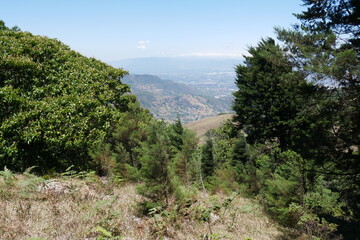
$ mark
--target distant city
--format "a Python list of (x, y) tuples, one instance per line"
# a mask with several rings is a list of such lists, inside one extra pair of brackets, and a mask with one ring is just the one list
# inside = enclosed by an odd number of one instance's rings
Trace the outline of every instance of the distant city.
[(123, 79), (125, 83), (129, 84), (143, 106), (149, 109), (158, 118), (162, 118), (169, 121), (173, 121), (179, 113), (184, 122), (192, 121), (222, 113), (231, 113), (232, 95), (236, 88), (234, 81), (235, 79), (235, 66), (243, 62), (241, 58), (178, 57), (178, 58), (136, 58), (110, 62), (108, 63), (114, 66), (122, 68), (128, 71), (130, 75)]

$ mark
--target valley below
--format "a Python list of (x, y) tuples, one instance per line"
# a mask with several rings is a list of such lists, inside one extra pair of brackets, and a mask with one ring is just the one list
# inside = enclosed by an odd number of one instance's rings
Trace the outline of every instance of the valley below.
[(179, 117), (181, 121), (185, 123), (217, 115), (221, 113), (227, 113), (231, 112), (231, 107), (232, 97), (230, 89), (226, 89), (222, 86), (216, 86), (202, 87), (163, 79), (153, 75), (130, 75), (121, 80), (130, 86), (133, 92), (137, 97), (143, 107), (149, 109), (152, 114), (157, 118), (172, 122)]
[(201, 119), (226, 113), (232, 113), (232, 105), (233, 97), (232, 93), (236, 90), (235, 82), (235, 73), (234, 69), (237, 64), (241, 63), (242, 59), (238, 58), (224, 58), (178, 57), (176, 58), (142, 58), (126, 59), (117, 61), (109, 62), (113, 66), (122, 68), (128, 71), (129, 75), (125, 76), (121, 81), (129, 85), (143, 107), (149, 109), (152, 114), (157, 118), (172, 122), (179, 117), (182, 122), (187, 123)]

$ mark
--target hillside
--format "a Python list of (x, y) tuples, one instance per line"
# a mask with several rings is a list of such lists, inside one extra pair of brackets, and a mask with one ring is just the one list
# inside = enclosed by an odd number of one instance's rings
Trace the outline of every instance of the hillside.
[(188, 123), (184, 125), (186, 128), (191, 130), (195, 132), (197, 137), (199, 138), (199, 144), (203, 144), (205, 141), (205, 135), (209, 130), (214, 129), (222, 125), (226, 120), (230, 119), (235, 115), (231, 114), (222, 114), (224, 115), (220, 115), (202, 119), (192, 122)]
[(178, 83), (183, 83), (192, 88), (190, 89), (200, 89), (205, 95), (224, 100), (231, 103), (233, 98), (232, 92), (236, 91), (235, 78), (235, 66), (243, 62), (243, 58), (225, 57), (174, 57), (170, 58), (162, 57), (149, 57), (147, 58), (134, 58), (117, 61), (112, 61), (108, 63), (114, 66), (123, 68), (127, 70), (132, 74), (148, 74), (157, 76), (162, 79), (166, 79)]
[(121, 80), (127, 84), (129, 84), (134, 94), (137, 95), (142, 107), (149, 109), (157, 119), (164, 119), (168, 121), (172, 121), (176, 119), (178, 114), (183, 122), (189, 122), (230, 111), (231, 100), (224, 98), (216, 98), (206, 92), (191, 86), (184, 84), (162, 79), (156, 76), (150, 75), (130, 75)]
[[(292, 29), (277, 27), (274, 35), (251, 44), (245, 52), (236, 47), (222, 45), (225, 34), (217, 34), (212, 48), (204, 37), (197, 45), (193, 34), (171, 34), (158, 24), (144, 23), (143, 14), (128, 13), (143, 23), (140, 28), (134, 27), (134, 21), (123, 21), (111, 30), (112, 36), (107, 36), (103, 27), (108, 23), (90, 24), (91, 32), (103, 38), (99, 41), (117, 57), (116, 46), (125, 47), (124, 56), (182, 56), (183, 51), (198, 55), (237, 56), (241, 52), (245, 53), (243, 62), (236, 60), (232, 68), (230, 64), (203, 60), (146, 58), (132, 64), (152, 75), (129, 75), (137, 72), (125, 64), (116, 68), (75, 51), (59, 40), (23, 32), (18, 27), (8, 28), (0, 21), (0, 240), (88, 239), (211, 240), (360, 240), (360, 98), (359, 37), (360, 9), (355, 0), (333, 1), (303, 1), (308, 10), (295, 15), (299, 21)], [(171, 29), (176, 29), (172, 11), (161, 11), (172, 16), (160, 15), (151, 10), (167, 8), (154, 4), (140, 12), (158, 16), (165, 16)], [(209, 24), (208, 18), (200, 18), (210, 26), (233, 30), (234, 22), (224, 25), (210, 14), (219, 24)], [(189, 36), (180, 46), (167, 37)], [(159, 39), (166, 40), (166, 45), (157, 40), (153, 25), (160, 30)], [(135, 41), (142, 35), (152, 40), (139, 41), (135, 50)], [(53, 33), (61, 33), (61, 29), (48, 23)], [(194, 12), (192, 6), (178, 6), (188, 12)], [(123, 20), (129, 8), (119, 8)], [(70, 18), (70, 24), (78, 29), (76, 18)], [(237, 42), (245, 34), (239, 28)], [(136, 32), (126, 31), (125, 25)], [(116, 45), (107, 41), (117, 39)], [(163, 49), (168, 44), (173, 50)]]

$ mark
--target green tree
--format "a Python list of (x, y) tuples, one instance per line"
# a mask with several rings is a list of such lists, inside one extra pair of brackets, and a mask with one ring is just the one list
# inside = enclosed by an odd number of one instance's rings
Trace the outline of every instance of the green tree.
[(129, 92), (129, 87), (118, 80), (127, 73), (123, 70), (114, 68), (93, 58), (87, 58), (74, 51), (57, 40), (33, 35), (27, 32), (15, 31), (1, 26), (0, 37), (0, 168), (6, 166), (10, 169), (17, 171), (22, 171), (31, 166), (38, 166), (37, 171), (43, 171), (54, 168), (60, 171), (71, 165), (81, 168), (91, 168), (92, 160), (89, 151), (97, 146), (101, 138), (106, 138), (112, 126), (117, 124), (122, 117), (122, 112), (127, 110), (128, 103), (135, 100), (124, 93)]
[(184, 129), (180, 119), (179, 116), (178, 116), (176, 121), (172, 124), (171, 125), (172, 131), (173, 129), (173, 134), (171, 134), (171, 139), (172, 143), (177, 149), (177, 150), (181, 151), (182, 149), (183, 143), (184, 145), (183, 139)]
[[(360, 145), (360, 127), (358, 119), (360, 118), (360, 69), (359, 65), (360, 47), (360, 2), (355, 0), (327, 1), (323, 0), (317, 1), (303, 0), (308, 9), (301, 14), (295, 14), (301, 21), (301, 25), (292, 30), (277, 29), (279, 39), (283, 41), (291, 54), (298, 70), (306, 74), (307, 78), (327, 88), (322, 97), (323, 101), (317, 101), (316, 107), (323, 116), (324, 121), (327, 121), (327, 130), (331, 133), (324, 136), (326, 144), (318, 148), (326, 149), (320, 158), (326, 157), (327, 161), (337, 162), (338, 167), (344, 167), (343, 171), (350, 173), (354, 176), (359, 175), (360, 169), (352, 164), (359, 160), (358, 150)], [(354, 171), (348, 171), (344, 169), (351, 169)]]
[[(279, 39), (283, 41), (289, 51), (298, 70), (306, 74), (307, 78), (326, 89), (317, 101), (310, 105), (304, 113), (309, 119), (314, 118), (321, 119), (322, 128), (326, 130), (325, 134), (319, 134), (321, 137), (316, 145), (309, 145), (308, 149), (314, 154), (305, 157), (316, 159), (317, 169), (309, 170), (325, 176), (326, 181), (334, 181), (338, 183), (332, 187), (340, 193), (354, 213), (357, 219), (360, 219), (359, 213), (360, 207), (360, 169), (359, 165), (360, 157), (359, 153), (360, 143), (360, 98), (359, 35), (359, 1), (345, 0), (343, 1), (304, 1), (308, 8), (304, 13), (297, 15), (302, 22), (302, 26), (291, 30), (277, 29)], [(321, 126), (313, 122), (311, 126)]]
[(140, 164), (138, 157), (137, 148), (147, 139), (147, 135), (146, 128), (150, 122), (152, 118), (148, 110), (141, 108), (139, 102), (129, 104), (129, 110), (123, 114), (122, 118), (120, 119), (119, 124), (115, 126), (112, 135), (110, 142), (115, 146), (122, 145), (129, 154), (130, 161), (129, 164), (135, 167), (139, 168)]
[(232, 155), (231, 160), (231, 165), (234, 169), (236, 173), (239, 176), (241, 174), (245, 164), (247, 163), (249, 159), (248, 148), (246, 140), (247, 139), (243, 136), (239, 136), (234, 142), (233, 146), (231, 150)]
[(5, 25), (4, 21), (0, 20), (0, 30), (9, 30), (9, 28)]
[[(190, 173), (194, 171), (196, 167), (194, 164), (193, 160), (195, 152), (197, 148), (197, 140), (194, 133), (186, 129), (183, 129), (181, 136), (181, 143), (182, 141), (181, 149), (177, 151), (174, 157), (172, 167), (173, 170), (176, 175), (180, 180), (181, 184), (188, 186), (190, 183)], [(176, 148), (179, 146), (176, 142), (174, 146)]]
[[(121, 115), (123, 116), (119, 120), (116, 125), (112, 126), (110, 132), (109, 136), (102, 141), (97, 148), (93, 151), (92, 155), (94, 159), (94, 162), (99, 174), (101, 175), (102, 169), (107, 162), (112, 163), (109, 165), (117, 166), (112, 169), (119, 177), (119, 175), (126, 180), (139, 181), (139, 170), (141, 166), (140, 157), (140, 152), (141, 144), (147, 140), (147, 128), (152, 119), (152, 115), (149, 114), (149, 111), (140, 107), (140, 103), (138, 101), (129, 103), (128, 110)], [(109, 158), (101, 158), (101, 156), (106, 156)], [(108, 151), (108, 154), (103, 155)]]
[(236, 67), (236, 82), (238, 89), (234, 94), (235, 98), (233, 108), (236, 112), (235, 121), (238, 129), (244, 129), (247, 134), (247, 140), (252, 144), (256, 142), (263, 143), (268, 140), (279, 142), (281, 148), (286, 149), (291, 145), (291, 133), (296, 126), (294, 120), (304, 104), (306, 99), (306, 93), (311, 91), (312, 86), (306, 82), (302, 73), (293, 71), (293, 66), (284, 51), (277, 45), (273, 39), (261, 40), (257, 47), (252, 47), (248, 50), (251, 56), (246, 56), (244, 65), (240, 65)]
[(201, 166), (203, 177), (207, 177), (213, 175), (215, 168), (215, 162), (213, 152), (213, 144), (212, 139), (208, 138), (205, 143), (202, 147), (201, 156)]
[(4, 21), (0, 20), (0, 31), (3, 30), (8, 30), (17, 31), (21, 31), (19, 27), (15, 26), (11, 28), (10, 28), (6, 26)]
[(334, 0), (336, 1), (320, 0), (316, 1), (312, 0), (303, 0), (305, 6), (307, 6), (307, 10), (301, 13), (296, 15), (302, 22), (302, 28), (312, 32), (313, 33), (325, 32), (330, 33), (335, 33), (348, 47), (356, 49), (359, 55), (360, 47), (360, 3), (356, 0)]
[(236, 166), (242, 163), (243, 164), (245, 164), (248, 160), (249, 156), (248, 155), (247, 145), (246, 138), (243, 136), (241, 136), (235, 140), (232, 150), (232, 165), (235, 166)]
[(147, 141), (144, 142), (141, 149), (141, 173), (143, 184), (138, 189), (139, 193), (146, 197), (153, 202), (160, 202), (165, 200), (167, 205), (171, 193), (173, 192), (173, 188), (171, 185), (171, 178), (169, 169), (169, 165), (173, 156), (172, 147), (168, 132), (168, 128), (164, 122), (155, 120), (149, 125)]

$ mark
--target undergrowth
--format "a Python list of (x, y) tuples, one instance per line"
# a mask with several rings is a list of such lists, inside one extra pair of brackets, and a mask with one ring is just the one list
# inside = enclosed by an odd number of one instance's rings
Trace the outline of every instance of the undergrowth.
[(209, 240), (222, 239), (278, 239), (282, 234), (274, 223), (264, 215), (261, 207), (253, 201), (244, 198), (234, 193), (229, 195), (219, 194), (213, 195), (200, 191), (190, 198), (184, 198), (181, 202), (171, 198), (167, 206), (153, 206), (144, 214), (139, 213), (138, 204), (144, 201), (143, 197), (137, 194), (135, 185), (116, 182), (106, 178), (100, 178), (92, 172), (76, 172), (69, 168), (64, 174), (58, 174), (56, 178), (40, 177), (31, 174), (31, 169), (22, 174), (16, 174), (6, 169), (0, 172), (0, 226), (0, 239), (127, 239), (205, 239)]

